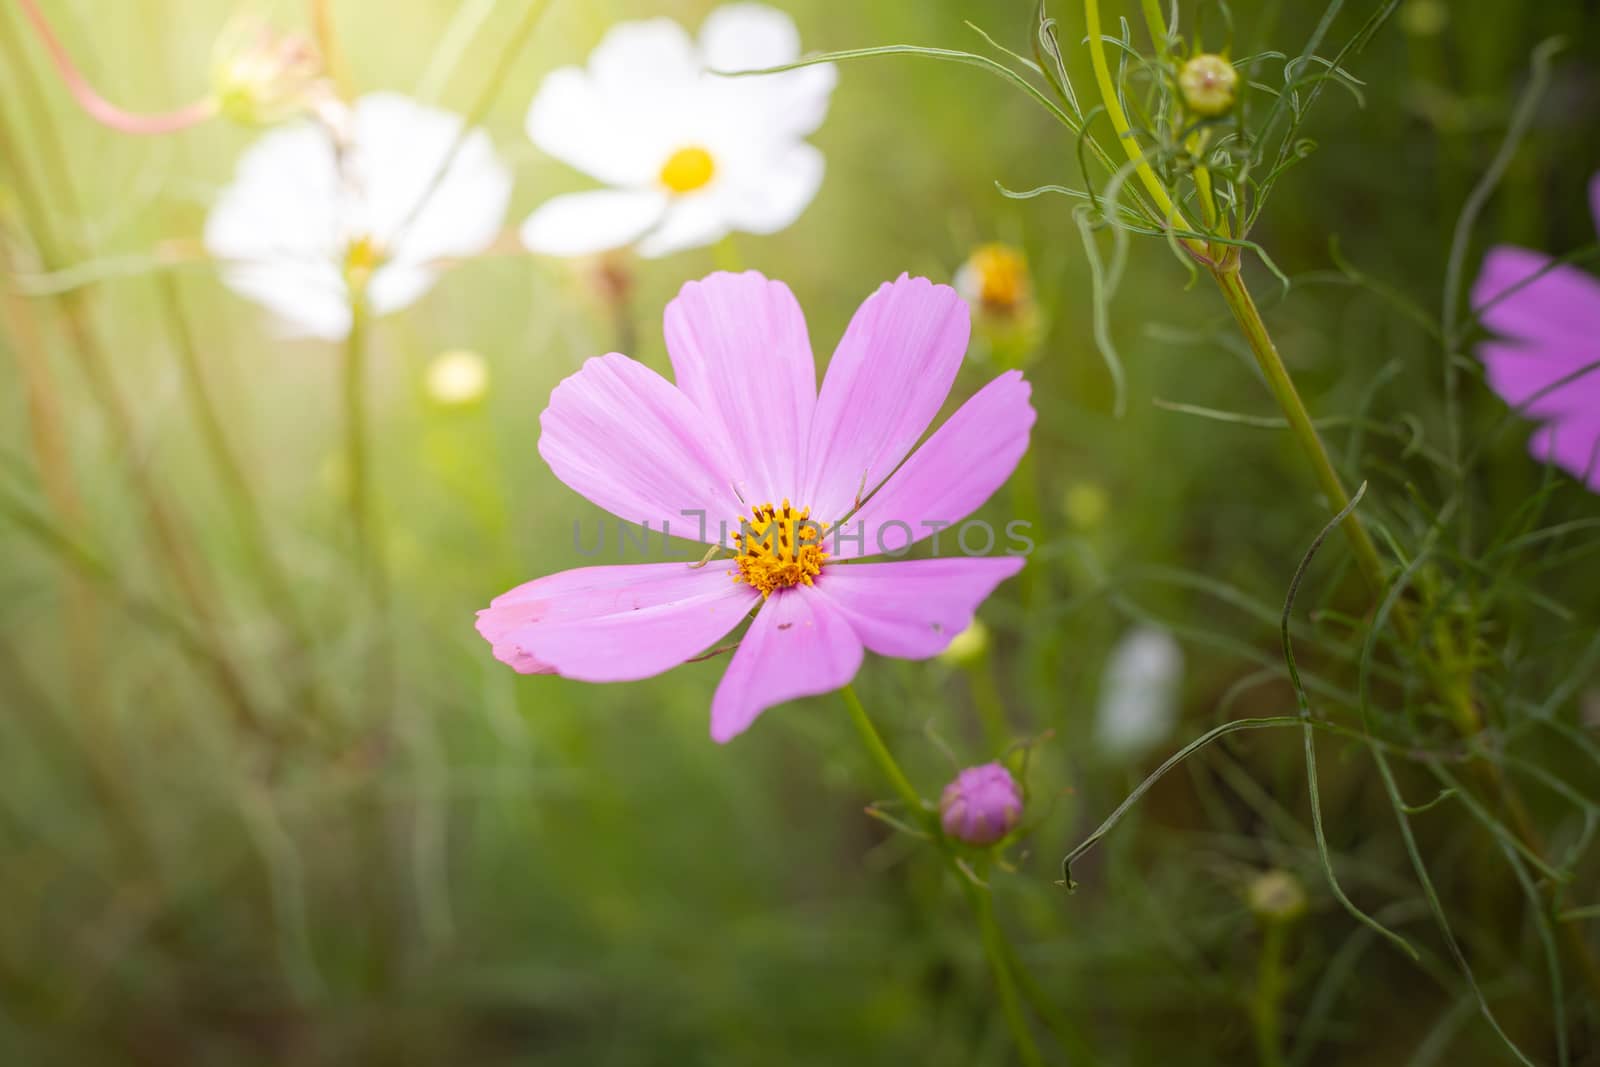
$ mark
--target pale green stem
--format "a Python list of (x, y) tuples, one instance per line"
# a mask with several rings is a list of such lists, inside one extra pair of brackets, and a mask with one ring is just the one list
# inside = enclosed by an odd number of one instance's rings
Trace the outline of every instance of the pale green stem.
[[(1248, 343), (1275, 399), (1288, 421), (1289, 428), (1312, 466), (1314, 474), (1331, 510), (1337, 513), (1348, 507), (1350, 499), (1246, 286), (1235, 262), (1214, 268), (1211, 272)], [(1357, 566), (1374, 591), (1383, 590), (1386, 582), (1385, 571), (1374, 542), (1355, 513), (1351, 511), (1341, 523), (1355, 553)]]
[(1264, 927), (1258, 963), (1257, 981), (1251, 1004), (1251, 1014), (1259, 1067), (1283, 1067), (1280, 1013), (1283, 984), (1282, 959), (1286, 928), (1282, 922), (1271, 921)]

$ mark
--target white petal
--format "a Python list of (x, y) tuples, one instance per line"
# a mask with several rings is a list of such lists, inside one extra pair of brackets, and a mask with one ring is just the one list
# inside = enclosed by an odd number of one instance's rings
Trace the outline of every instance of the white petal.
[(230, 288), (268, 308), (280, 321), (283, 333), (289, 336), (310, 336), (332, 341), (344, 340), (350, 328), (350, 311), (344, 282), (331, 262), (311, 264), (281, 261), (237, 264), (224, 268), (223, 280)]
[(646, 94), (666, 87), (692, 85), (700, 79), (701, 63), (693, 42), (685, 30), (670, 18), (657, 18), (619, 23), (610, 29), (589, 57), (588, 70), (601, 90), (620, 99)]
[(526, 130), (533, 143), (547, 154), (604, 183), (621, 186), (641, 186), (655, 181), (672, 138), (653, 106), (647, 106), (648, 97), (618, 98), (604, 92), (588, 73), (574, 66), (555, 70), (544, 79), (527, 115)]
[(729, 232), (728, 204), (723, 194), (714, 186), (700, 193), (672, 198), (661, 225), (639, 242), (638, 251), (642, 257), (657, 258), (683, 250), (709, 245), (719, 240)]
[[(717, 79), (743, 112), (748, 134), (769, 141), (803, 138), (816, 130), (824, 118), (838, 71), (830, 63), (757, 78)], [(788, 14), (758, 3), (735, 3), (718, 8), (707, 18), (701, 29), (701, 48), (707, 68), (717, 71), (751, 70), (783, 65), (798, 59), (801, 52), (799, 33)]]
[(728, 71), (762, 68), (781, 65), (794, 61), (800, 55), (800, 37), (793, 20), (786, 12), (758, 3), (742, 2), (723, 5), (707, 16), (700, 30), (700, 46), (706, 64), (711, 70)]
[(730, 187), (724, 194), (727, 216), (734, 228), (757, 234), (775, 233), (791, 225), (815, 197), (823, 178), (825, 167), (824, 155), (813, 146), (800, 141), (776, 157), (730, 181)]
[(542, 204), (524, 223), (521, 230), (522, 242), (533, 252), (562, 256), (586, 255), (623, 246), (635, 240), (662, 217), (667, 199), (664, 193), (646, 190), (601, 190), (558, 196)]
[(409, 305), (422, 296), (436, 281), (437, 271), (421, 266), (401, 262), (386, 265), (375, 272), (368, 286), (368, 297), (372, 310), (379, 315), (391, 313)]
[(203, 238), (211, 256), (225, 260), (264, 260), (278, 258), (313, 260), (331, 258), (339, 246), (339, 180), (331, 141), (319, 127), (305, 123), (276, 130), (262, 137), (241, 156), (233, 182), (221, 192), (208, 217)]
[(498, 158), (486, 134), (474, 129), (462, 137), (463, 120), (453, 113), (423, 106), (399, 94), (375, 93), (362, 97), (356, 104), (348, 166), (353, 184), (366, 213), (365, 224), (391, 257), (411, 262), (472, 255), (492, 243), (499, 230), (510, 194), (511, 175)]

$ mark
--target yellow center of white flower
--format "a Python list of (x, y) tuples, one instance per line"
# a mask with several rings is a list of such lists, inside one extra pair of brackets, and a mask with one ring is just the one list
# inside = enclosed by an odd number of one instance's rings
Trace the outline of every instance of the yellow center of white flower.
[(822, 570), (828, 554), (823, 549), (825, 526), (809, 518), (809, 508), (794, 509), (786, 498), (780, 508), (768, 503), (751, 507), (751, 519), (741, 519), (739, 532), (732, 536), (739, 549), (736, 559), (737, 569), (733, 577), (754, 587), (766, 598), (775, 590), (803, 584), (810, 586)]
[(675, 151), (662, 167), (659, 177), (661, 184), (675, 194), (686, 194), (708, 185), (715, 174), (715, 163), (709, 152), (700, 146), (688, 146)]

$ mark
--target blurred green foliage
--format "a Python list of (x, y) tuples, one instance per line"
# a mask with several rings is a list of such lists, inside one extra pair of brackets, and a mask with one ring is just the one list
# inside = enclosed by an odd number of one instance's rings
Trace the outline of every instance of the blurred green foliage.
[[(904, 270), (946, 280), (975, 245), (998, 238), (1025, 248), (1048, 332), (1029, 371), (1040, 416), (1029, 461), (984, 515), (1037, 514), (1037, 555), (984, 609), (992, 650), (979, 670), (869, 659), (856, 686), (925, 796), (953, 773), (934, 736), (971, 763), (989, 757), (976, 709), (993, 685), (1019, 738), (1039, 736), (1030, 781), (1038, 827), (992, 882), (1001, 923), (1080, 1043), (1070, 1063), (1251, 1063), (1264, 936), (1245, 893), (1260, 870), (1294, 871), (1310, 902), (1282, 942), (1283, 1063), (1511, 1063), (1434, 929), (1377, 772), (1357, 741), (1321, 736), (1321, 800), (1336, 871), (1354, 901), (1424, 950), (1413, 963), (1338, 906), (1316, 858), (1298, 730), (1231, 734), (1166, 776), (1060, 888), (1059, 861), (1150, 769), (1097, 756), (1091, 721), (1106, 651), (1134, 619), (1160, 620), (1188, 654), (1180, 742), (1230, 718), (1296, 713), (1277, 638), (1285, 589), (1327, 514), (1284, 434), (1184, 415), (1154, 401), (1275, 415), (1222, 305), (1155, 241), (1138, 243), (1110, 312), (1130, 402), (1120, 419), (1092, 335), (1088, 274), (1068, 203), (998, 193), (1078, 178), (1073, 139), (1024, 96), (978, 71), (902, 57), (848, 63), (817, 142), (829, 160), (822, 194), (790, 231), (638, 265), (626, 331), (604, 311), (588, 267), (507, 254), (460, 265), (420, 303), (374, 328), (376, 479), (393, 574), (394, 696), (374, 701), (365, 669), (372, 641), (343, 521), (337, 351), (282, 339), (204, 263), (139, 266), (137, 258), (192, 242), (250, 133), (217, 122), (159, 140), (119, 137), (76, 112), (10, 4), (0, 78), (0, 206), (10, 277), (0, 392), (0, 1051), (2, 1064), (1010, 1063), (1013, 1054), (971, 923), (950, 876), (915, 843), (862, 813), (886, 794), (834, 695), (784, 706), (726, 748), (707, 740), (707, 709), (721, 660), (607, 688), (512, 674), (472, 630), (473, 611), (519, 581), (582, 563), (572, 533), (599, 513), (556, 481), (536, 455), (537, 417), (555, 383), (630, 333), (637, 357), (665, 371), (658, 312), (683, 281), (735, 262), (789, 282), (823, 355), (868, 291)], [(1600, 595), (1589, 493), (1526, 457), (1523, 430), (1467, 368), (1461, 427), (1487, 458), (1458, 492), (1416, 456), (1446, 432), (1439, 355), (1422, 328), (1335, 269), (1335, 255), (1435, 314), (1454, 220), (1500, 139), (1537, 43), (1564, 34), (1551, 89), (1473, 239), (1569, 252), (1593, 241), (1584, 185), (1599, 165), (1600, 13), (1591, 2), (1440, 4), (1441, 26), (1412, 0), (1351, 65), (1366, 103), (1330, 91), (1305, 127), (1317, 150), (1284, 179), (1254, 236), (1297, 283), (1285, 297), (1253, 266), (1258, 299), (1315, 416), (1331, 416), (1329, 447), (1404, 541), (1406, 519), (1448, 505), (1487, 539), (1539, 493), (1542, 528), (1578, 521), (1577, 533), (1500, 557), (1454, 594), (1482, 625), (1482, 699), (1508, 755), (1572, 784), (1588, 808), (1533, 783), (1528, 801), (1555, 858), (1595, 819)], [(1502, 1026), (1537, 1063), (1600, 1056), (1600, 1020), (1565, 956), (1565, 1053), (1531, 897), (1500, 858), (1501, 842), (1450, 796), (1411, 821), (1463, 948)], [(233, 11), (219, 0), (55, 1), (44, 6), (102, 92), (129, 107), (160, 110), (204, 92), (211, 45)], [(521, 117), (544, 72), (582, 59), (614, 20), (662, 12), (695, 26), (707, 2), (556, 2), (483, 121), (517, 176), (509, 226), (550, 195), (586, 184), (526, 142)], [(964, 20), (1028, 54), (1033, 4), (788, 2), (811, 49), (910, 43), (985, 51)], [(129, 467), (149, 472), (214, 581), (220, 629), (265, 722), (246, 730), (178, 634), (198, 625), (152, 560)], [(186, 328), (315, 643), (310, 661), (293, 653), (186, 398), (179, 331)], [(1332, 540), (1310, 568), (1296, 612), (1296, 651), (1317, 703), (1350, 712), (1364, 600)], [(333, 4), (355, 85), (413, 91), (460, 4)], [(26, 349), (49, 363), (83, 516), (63, 545), (34, 462), (19, 359)], [(1240, 0), (1199, 13), (1209, 46), (1298, 52), (1323, 5)], [(429, 359), (457, 347), (484, 354), (491, 382), (480, 404), (442, 408), (422, 388)], [(441, 87), (445, 106), (467, 108), (523, 6), (504, 0)], [(74, 321), (98, 338), (134, 426), (130, 455), (73, 363)], [(1441, 753), (1461, 748), (1432, 727), (1406, 657), (1380, 658), (1377, 695)], [(131, 258), (135, 267), (61, 297), (31, 295), (42, 270)], [(1051, 5), (1081, 94), (1089, 84), (1076, 5)], [(1426, 765), (1397, 761), (1402, 794), (1420, 806), (1442, 788)], [(1567, 898), (1600, 905), (1593, 851), (1574, 860)], [(1105, 515), (1069, 522), (1069, 492), (1102, 488)], [(21, 190), (41, 191), (55, 263)], [(1335, 16), (1346, 37), (1378, 4), (1366, 0)], [(1537, 713), (1565, 731), (1505, 728)], [(957, 400), (994, 372), (975, 360)]]

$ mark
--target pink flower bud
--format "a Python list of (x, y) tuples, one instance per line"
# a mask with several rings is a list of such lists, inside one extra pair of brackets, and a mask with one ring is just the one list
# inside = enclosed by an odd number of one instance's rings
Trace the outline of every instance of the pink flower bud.
[(1002, 764), (994, 762), (963, 770), (943, 791), (940, 803), (941, 822), (946, 835), (970, 845), (985, 846), (1001, 840), (1019, 824), (1023, 810), (1023, 798), (1017, 782)]

